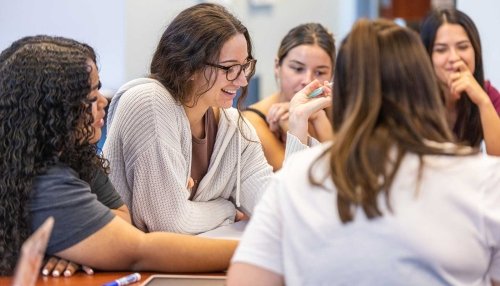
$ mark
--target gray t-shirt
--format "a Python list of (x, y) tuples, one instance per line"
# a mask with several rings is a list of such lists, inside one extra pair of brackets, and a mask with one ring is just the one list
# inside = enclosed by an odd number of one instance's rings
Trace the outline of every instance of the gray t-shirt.
[(97, 200), (106, 206), (111, 209), (116, 209), (124, 205), (124, 202), (121, 197), (112, 184), (107, 174), (105, 174), (103, 170), (99, 169), (97, 174), (94, 180), (90, 183), (91, 192), (97, 195)]
[(98, 201), (97, 196), (91, 192), (89, 184), (79, 178), (78, 174), (72, 169), (66, 165), (62, 164), (56, 164), (45, 173), (36, 177), (33, 182), (33, 190), (30, 203), (31, 227), (32, 232), (36, 229), (50, 216), (54, 217), (55, 221), (54, 227), (47, 248), (47, 254), (51, 255), (68, 248), (74, 245), (88, 237), (103, 227), (113, 219), (114, 215), (107, 206)]

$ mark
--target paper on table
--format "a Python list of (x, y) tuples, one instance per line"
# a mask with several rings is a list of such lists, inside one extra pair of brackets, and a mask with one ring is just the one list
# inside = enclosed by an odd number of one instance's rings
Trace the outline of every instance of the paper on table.
[(239, 221), (228, 225), (219, 227), (215, 229), (200, 234), (197, 236), (212, 238), (229, 239), (236, 240), (240, 240), (243, 233), (248, 222), (248, 220), (242, 220), (244, 221)]

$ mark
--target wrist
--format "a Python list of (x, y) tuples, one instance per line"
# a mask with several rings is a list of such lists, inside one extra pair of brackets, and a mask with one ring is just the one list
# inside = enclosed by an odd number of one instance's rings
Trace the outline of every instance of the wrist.
[(308, 121), (306, 120), (290, 120), (289, 124), (289, 128), (288, 132), (298, 138), (303, 144), (307, 145), (308, 131)]
[(481, 92), (483, 93), (482, 96), (478, 97), (481, 98), (475, 102), (479, 110), (485, 109), (489, 109), (489, 108), (493, 107), (493, 105), (489, 97), (488, 96), (485, 92)]

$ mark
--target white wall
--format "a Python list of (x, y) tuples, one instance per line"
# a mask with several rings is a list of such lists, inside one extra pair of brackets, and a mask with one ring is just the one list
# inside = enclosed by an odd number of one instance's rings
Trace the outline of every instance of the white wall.
[[(85, 1), (63, 0), (0, 0), (0, 50), (4, 49), (13, 41), (27, 35), (46, 34), (70, 37), (87, 43), (94, 47), (99, 55), (100, 76), (105, 88), (115, 90), (122, 84), (128, 80), (148, 74), (148, 67), (158, 41), (162, 33), (170, 21), (182, 10), (201, 1), (189, 0), (89, 0)], [(243, 21), (249, 30), (253, 40), (255, 55), (258, 60), (257, 73), (261, 78), (260, 95), (267, 96), (275, 90), (273, 70), (273, 62), (280, 40), (290, 28), (305, 22), (320, 22), (331, 30), (338, 40), (346, 34), (354, 20), (355, 8), (355, 1), (327, 0), (274, 0), (271, 7), (258, 7), (250, 5), (248, 0), (218, 0)]]
[(65, 36), (90, 44), (97, 51), (101, 80), (106, 87), (112, 89), (119, 87), (124, 80), (125, 60), (123, 45), (125, 32), (124, 27), (124, 5), (121, 0), (108, 0), (104, 1), (96, 0), (77, 1), (59, 0), (45, 0), (41, 1), (33, 0), (0, 0), (0, 50), (7, 48), (12, 42), (24, 36), (42, 34)]
[(182, 10), (199, 2), (200, 1), (180, 0), (149, 0), (145, 1), (131, 0), (125, 0), (126, 5), (124, 17), (126, 18), (125, 25), (126, 34), (124, 44), (125, 56), (126, 60), (125, 65), (125, 80), (129, 80), (148, 75), (150, 61), (155, 50), (160, 37), (170, 21)]
[(500, 85), (500, 18), (499, 14), (500, 10), (500, 1), (496, 0), (482, 0), (478, 1), (466, 0), (457, 0), (457, 8), (469, 15), (475, 23), (480, 33), (483, 56), (483, 61), (485, 72), (485, 78), (491, 80), (492, 84), (498, 89)]
[[(84, 1), (64, 0), (0, 0), (0, 50), (4, 49), (13, 41), (27, 35), (48, 34), (70, 37), (87, 43), (94, 47), (98, 53), (101, 79), (105, 87), (114, 90), (126, 81), (147, 74), (149, 62), (162, 32), (175, 15), (187, 7), (200, 2), (195, 0), (88, 0)], [(300, 23), (313, 21), (322, 23), (334, 33), (337, 44), (345, 36), (355, 19), (356, 9), (356, 1), (328, 0), (274, 0), (274, 5), (267, 8), (257, 8), (249, 4), (249, 0), (218, 0), (241, 19), (251, 33), (258, 63), (257, 71), (261, 79), (260, 95), (265, 97), (276, 89), (273, 72), (273, 61), (280, 41), (289, 29)], [(498, 36), (500, 2), (496, 0), (458, 0), (457, 7), (472, 17), (481, 33), (486, 78), (490, 79), (496, 87), (500, 87), (500, 36)]]
[[(254, 55), (258, 61), (256, 73), (260, 76), (260, 96), (266, 96), (272, 93), (276, 88), (273, 71), (274, 58), (277, 52), (279, 43), (288, 30), (297, 25), (306, 22), (320, 22), (334, 33), (337, 40), (344, 36), (351, 27), (355, 14), (355, 1), (327, 0), (292, 1), (282, 0), (274, 0), (274, 5), (266, 7), (250, 5), (248, 0), (214, 1), (222, 3), (246, 25), (252, 38), (254, 49)], [(157, 43), (163, 31), (171, 20), (182, 10), (201, 1), (175, 0), (147, 0), (148, 5), (143, 4), (144, 1), (128, 0), (126, 6), (126, 65), (125, 78), (130, 79), (147, 74), (149, 64)]]

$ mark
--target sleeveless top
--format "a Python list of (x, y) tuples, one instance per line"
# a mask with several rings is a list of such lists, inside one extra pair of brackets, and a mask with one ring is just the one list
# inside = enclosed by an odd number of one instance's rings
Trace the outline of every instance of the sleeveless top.
[(267, 122), (265, 114), (263, 113), (259, 110), (249, 107), (248, 106), (245, 110), (245, 111), (249, 111), (254, 113), (256, 114), (264, 120), (269, 127), (269, 124)]

